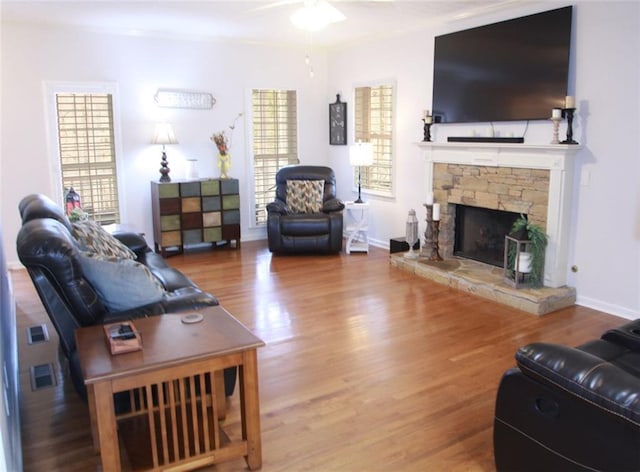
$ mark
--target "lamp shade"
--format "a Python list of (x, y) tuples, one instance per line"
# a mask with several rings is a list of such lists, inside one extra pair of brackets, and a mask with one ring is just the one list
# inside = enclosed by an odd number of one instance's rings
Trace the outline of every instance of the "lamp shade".
[(164, 145), (169, 144), (178, 144), (178, 142), (173, 131), (171, 124), (162, 122), (156, 125), (155, 131), (151, 144), (160, 144)]
[(373, 164), (373, 149), (371, 143), (358, 142), (350, 147), (349, 153), (350, 165), (355, 167), (356, 166), (369, 166)]

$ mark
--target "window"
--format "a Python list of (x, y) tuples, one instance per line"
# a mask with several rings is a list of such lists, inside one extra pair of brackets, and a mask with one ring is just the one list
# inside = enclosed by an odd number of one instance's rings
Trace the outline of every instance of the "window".
[(253, 160), (255, 204), (255, 224), (266, 224), (266, 205), (274, 199), (275, 177), (278, 170), (286, 165), (298, 163), (297, 144), (297, 107), (296, 90), (252, 90)]
[[(361, 169), (362, 188), (374, 193), (387, 196), (392, 196), (393, 186), (393, 114), (394, 91), (392, 85), (371, 86), (357, 87), (355, 91), (355, 141), (371, 142), (373, 150), (373, 165)], [(355, 185), (357, 185), (357, 174), (354, 178)]]
[(82, 209), (89, 214), (89, 218), (96, 220), (102, 224), (119, 223), (120, 219), (116, 165), (112, 95), (107, 93), (55, 93), (55, 99), (61, 178), (65, 196), (71, 187), (80, 196)]

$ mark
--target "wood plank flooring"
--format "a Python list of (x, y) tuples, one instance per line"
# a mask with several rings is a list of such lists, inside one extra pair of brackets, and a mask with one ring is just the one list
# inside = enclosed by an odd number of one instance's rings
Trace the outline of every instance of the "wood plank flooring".
[[(495, 395), (502, 373), (514, 364), (513, 354), (520, 345), (539, 340), (577, 345), (626, 320), (579, 306), (538, 317), (451, 289), (390, 266), (388, 252), (374, 247), (369, 254), (271, 256), (264, 241), (242, 243), (240, 251), (229, 247), (187, 253), (167, 260), (206, 290), (216, 295), (224, 307), (267, 343), (259, 352), (259, 369), (264, 471), (493, 471), (492, 429)], [(99, 471), (98, 458), (93, 454), (87, 408), (78, 398), (59, 363), (54, 332), (25, 271), (12, 272), (17, 302), (22, 390), (21, 397), (22, 435), (25, 471)], [(28, 365), (54, 361), (59, 385), (35, 392), (29, 388)], [(26, 342), (26, 327), (46, 321), (54, 341), (29, 347)], [(225, 426), (230, 435), (240, 435), (237, 392), (230, 400)], [(237, 460), (204, 469), (223, 472), (245, 470), (245, 461)]]

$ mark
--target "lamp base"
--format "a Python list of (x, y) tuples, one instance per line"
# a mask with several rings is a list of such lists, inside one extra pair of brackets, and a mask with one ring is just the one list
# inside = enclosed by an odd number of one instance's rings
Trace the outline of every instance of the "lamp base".
[(169, 175), (170, 170), (168, 166), (168, 162), (166, 154), (164, 150), (163, 150), (161, 162), (161, 167), (159, 170), (161, 177), (159, 180), (161, 182), (171, 182)]

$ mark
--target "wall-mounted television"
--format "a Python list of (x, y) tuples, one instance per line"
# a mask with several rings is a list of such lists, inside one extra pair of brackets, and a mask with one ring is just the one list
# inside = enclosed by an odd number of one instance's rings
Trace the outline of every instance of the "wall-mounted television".
[(554, 107), (563, 107), (567, 91), (572, 19), (572, 6), (535, 14), (435, 37), (433, 95), (432, 107), (435, 118), (443, 123), (540, 120), (549, 118)]

